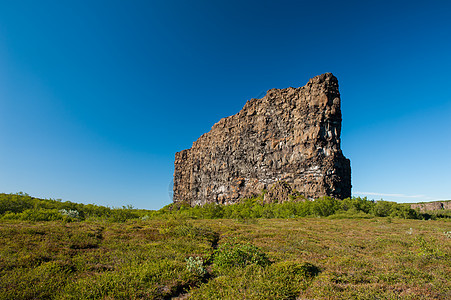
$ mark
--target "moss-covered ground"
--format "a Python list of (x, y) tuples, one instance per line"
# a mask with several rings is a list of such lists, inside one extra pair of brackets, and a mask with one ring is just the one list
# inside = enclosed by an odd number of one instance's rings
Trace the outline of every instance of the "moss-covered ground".
[(429, 220), (414, 220), (383, 218), (359, 219), (306, 218), (285, 219), (254, 219), (242, 221), (226, 219), (192, 220), (177, 219), (163, 220), (129, 220), (123, 223), (100, 221), (66, 222), (60, 221), (35, 222), (4, 220), (0, 222), (0, 299), (274, 299), (451, 299), (451, 223), (449, 219)]

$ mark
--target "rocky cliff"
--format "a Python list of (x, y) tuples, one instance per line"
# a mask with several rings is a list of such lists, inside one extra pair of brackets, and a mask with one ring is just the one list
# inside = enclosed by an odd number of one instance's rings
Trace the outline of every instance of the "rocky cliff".
[(451, 210), (451, 201), (435, 201), (433, 202), (419, 203), (411, 204), (411, 208), (414, 209), (418, 209), (422, 212), (432, 211), (447, 210)]
[[(271, 89), (262, 99), (249, 99), (240, 112), (235, 115), (222, 119), (212, 127), (211, 131), (202, 135), (190, 148), (175, 154), (174, 189), (173, 202), (185, 201), (193, 205), (202, 205), (206, 203), (216, 203), (227, 204), (234, 203), (243, 198), (259, 194), (265, 189), (270, 190), (278, 182), (284, 182), (287, 190), (294, 190), (307, 198), (317, 198), (323, 196), (330, 196), (341, 199), (351, 197), (351, 172), (349, 159), (344, 157), (340, 148), (341, 117), (340, 98), (337, 79), (330, 72), (313, 78), (304, 86), (299, 88)], [(284, 200), (282, 199), (264, 199), (268, 200)]]

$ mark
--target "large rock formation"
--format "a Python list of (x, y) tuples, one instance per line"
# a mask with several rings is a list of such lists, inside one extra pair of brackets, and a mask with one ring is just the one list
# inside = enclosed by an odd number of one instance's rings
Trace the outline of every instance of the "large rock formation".
[(234, 203), (243, 198), (259, 194), (265, 189), (270, 189), (277, 181), (287, 182), (291, 188), (307, 198), (317, 198), (323, 196), (330, 196), (341, 199), (351, 197), (351, 176), (350, 161), (344, 157), (340, 148), (341, 117), (340, 98), (337, 79), (330, 72), (311, 79), (305, 86), (299, 88), (271, 89), (262, 99), (252, 99), (246, 103), (241, 111), (235, 115), (222, 119), (212, 127), (211, 131), (202, 135), (198, 140), (194, 142), (192, 148), (176, 153), (175, 158), (174, 187), (173, 202), (187, 202), (194, 206), (209, 203), (218, 203), (227, 204)]

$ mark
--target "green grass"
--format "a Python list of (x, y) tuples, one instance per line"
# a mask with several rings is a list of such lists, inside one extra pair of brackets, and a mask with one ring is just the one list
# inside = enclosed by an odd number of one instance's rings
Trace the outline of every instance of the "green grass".
[(171, 220), (130, 220), (120, 223), (101, 221), (66, 222), (62, 221), (33, 222), (13, 220), (0, 220), (0, 299), (167, 299), (181, 295), (190, 299), (451, 299), (451, 284), (449, 280), (451, 272), (451, 223), (449, 219), (429, 220), (409, 220), (393, 218), (367, 218), (363, 216), (355, 219), (325, 218), (256, 219), (250, 222), (227, 219)]

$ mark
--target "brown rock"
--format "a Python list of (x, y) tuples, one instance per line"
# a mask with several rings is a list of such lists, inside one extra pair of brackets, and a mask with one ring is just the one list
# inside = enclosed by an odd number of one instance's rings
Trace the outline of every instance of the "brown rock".
[(327, 196), (343, 199), (351, 196), (351, 178), (350, 161), (344, 157), (340, 149), (341, 118), (340, 99), (337, 80), (330, 72), (311, 79), (303, 88), (270, 89), (262, 99), (252, 99), (246, 103), (241, 111), (235, 115), (222, 119), (212, 127), (211, 131), (203, 135), (193, 143), (192, 148), (176, 153), (175, 158), (174, 185), (174, 202), (185, 201), (193, 205), (202, 205), (206, 203), (216, 203), (229, 204), (254, 195), (260, 194), (263, 189), (269, 189), (277, 182), (282, 181), (288, 183), (291, 188), (308, 198)]
[(277, 202), (282, 203), (286, 201), (289, 201), (293, 199), (297, 196), (298, 196), (296, 192), (292, 189), (291, 185), (286, 182), (282, 181), (279, 181), (272, 185), (272, 186), (264, 195), (263, 202), (266, 203), (270, 203)]
[(411, 208), (414, 209), (419, 209), (420, 212), (432, 211), (445, 210), (450, 210), (451, 208), (451, 201), (437, 201), (433, 202), (419, 203), (411, 204)]

